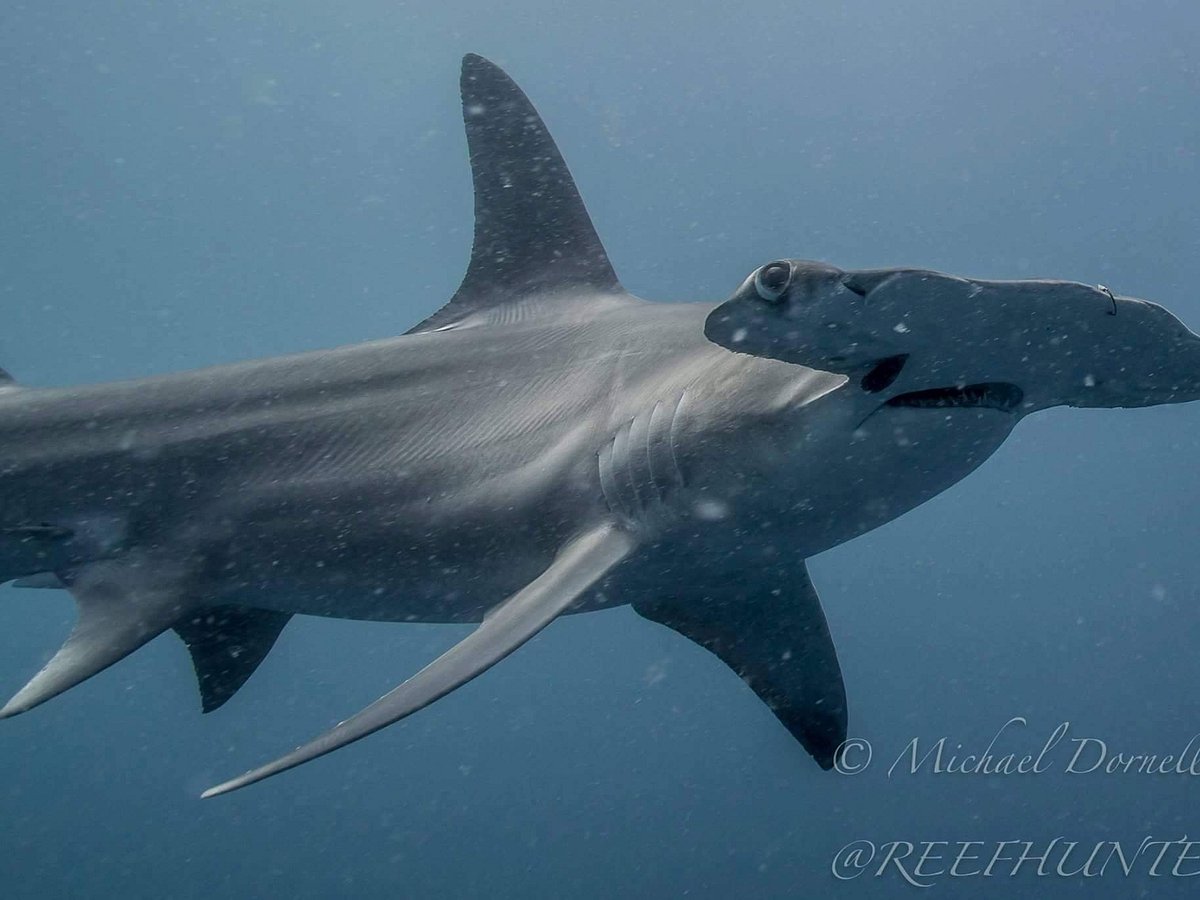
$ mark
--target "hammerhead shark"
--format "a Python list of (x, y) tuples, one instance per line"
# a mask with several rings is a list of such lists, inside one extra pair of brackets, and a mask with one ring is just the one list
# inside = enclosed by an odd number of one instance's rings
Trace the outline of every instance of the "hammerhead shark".
[(833, 768), (848, 727), (840, 664), (805, 559), (900, 516), (965, 477), (997, 449), (1023, 415), (1053, 406), (1132, 407), (1200, 400), (1200, 339), (1163, 308), (1095, 286), (1059, 281), (982, 281), (914, 269), (843, 270), (812, 261), (781, 259), (762, 264), (724, 303), (651, 303), (633, 296), (619, 283), (557, 147), (527, 97), (495, 64), (470, 54), (462, 61), (461, 90), (475, 196), (474, 240), (467, 274), (449, 303), (400, 338), (130, 381), (71, 388), (30, 388), (0, 372), (0, 582), (67, 589), (78, 604), (78, 622), (57, 654), (0, 711), (0, 718), (22, 713), (82, 682), (169, 629), (180, 635), (192, 655), (204, 711), (218, 708), (246, 683), (293, 614), (385, 621), (480, 623), (470, 635), (382, 698), (295, 751), (205, 792), (206, 797), (235, 790), (330, 752), (414, 713), (488, 669), (563, 614), (626, 605), (710, 650), (746, 681), (823, 769)]

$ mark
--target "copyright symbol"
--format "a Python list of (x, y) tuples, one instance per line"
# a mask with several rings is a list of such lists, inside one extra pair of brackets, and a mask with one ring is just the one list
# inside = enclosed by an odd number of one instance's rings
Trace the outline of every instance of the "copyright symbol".
[(871, 745), (867, 740), (859, 738), (850, 738), (843, 742), (839, 747), (835, 755), (834, 768), (838, 773), (845, 775), (853, 775), (864, 771), (871, 763), (873, 751)]
[(851, 880), (857, 877), (869, 867), (876, 853), (876, 849), (873, 843), (867, 840), (858, 840), (844, 846), (839, 850), (832, 861), (831, 870), (834, 877), (840, 880)]

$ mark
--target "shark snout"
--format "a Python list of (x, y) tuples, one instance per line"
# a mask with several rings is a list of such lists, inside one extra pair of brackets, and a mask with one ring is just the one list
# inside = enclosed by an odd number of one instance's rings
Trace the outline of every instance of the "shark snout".
[(1115, 338), (1097, 343), (1092, 371), (1084, 375), (1081, 390), (1069, 403), (1074, 406), (1131, 408), (1200, 400), (1200, 338), (1165, 308), (1151, 302), (1127, 297), (1116, 297), (1112, 321), (1117, 327)]
[(1159, 369), (1141, 380), (1142, 394), (1148, 401), (1145, 405), (1160, 403), (1178, 403), (1200, 400), (1200, 336), (1189, 332), (1185, 336), (1172, 342), (1165, 355), (1166, 359)]

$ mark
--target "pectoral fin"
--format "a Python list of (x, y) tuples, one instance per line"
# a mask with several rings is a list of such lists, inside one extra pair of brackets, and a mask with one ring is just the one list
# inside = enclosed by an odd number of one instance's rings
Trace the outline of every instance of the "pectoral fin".
[(744, 680), (824, 769), (833, 767), (837, 751), (846, 738), (847, 712), (845, 693), (838, 659), (819, 600), (802, 561), (798, 566), (760, 574), (752, 584), (730, 584), (707, 590), (705, 595), (634, 603), (635, 610), (645, 617), (670, 627), (714, 653)]
[(534, 636), (631, 551), (634, 542), (628, 534), (610, 525), (605, 525), (584, 534), (565, 546), (544, 573), (493, 610), (475, 631), (401, 685), (354, 716), (319, 737), (275, 761), (208, 790), (202, 796), (206, 798), (230, 792), (307, 762), (366, 736), (417, 711), (482, 673)]

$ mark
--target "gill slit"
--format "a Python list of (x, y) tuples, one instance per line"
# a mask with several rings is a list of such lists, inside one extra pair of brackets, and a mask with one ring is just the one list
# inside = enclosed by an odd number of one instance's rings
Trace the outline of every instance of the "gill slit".
[(597, 463), (600, 488), (605, 504), (613, 515), (630, 525), (658, 515), (665, 509), (672, 493), (685, 484), (678, 460), (677, 444), (679, 439), (680, 419), (686, 400), (685, 390), (671, 407), (660, 400), (619, 425), (610, 438), (597, 450)]

